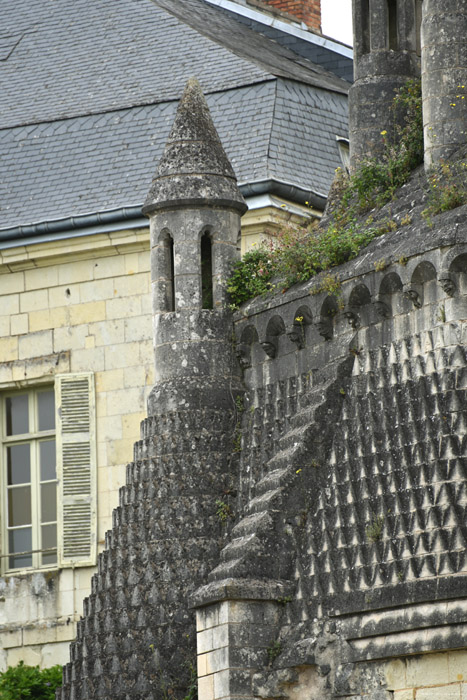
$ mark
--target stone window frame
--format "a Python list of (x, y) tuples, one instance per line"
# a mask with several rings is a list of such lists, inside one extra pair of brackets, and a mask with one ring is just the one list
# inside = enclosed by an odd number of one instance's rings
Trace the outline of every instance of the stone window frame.
[[(93, 372), (78, 372), (38, 378), (30, 381), (20, 382), (15, 386), (8, 384), (0, 388), (0, 488), (2, 496), (0, 503), (1, 537), (0, 569), (2, 574), (15, 575), (41, 570), (95, 566), (97, 559), (97, 468), (96, 413), (94, 376)], [(7, 490), (6, 483), (6, 445), (31, 440), (40, 441), (54, 434), (56, 450), (57, 513), (56, 528), (56, 562), (42, 563), (42, 551), (38, 544), (38, 482), (36, 478), (32, 487), (32, 513), (34, 520), (31, 526), (36, 529), (32, 539), (32, 564), (15, 569), (9, 566)], [(20, 395), (35, 396), (51, 389), (55, 392), (55, 427), (53, 431), (25, 434), (21, 434), (20, 439), (11, 439), (6, 435), (5, 397)], [(36, 459), (35, 468), (36, 476), (38, 469)]]
[[(41, 465), (40, 444), (53, 442), (56, 454), (56, 412), (53, 383), (44, 385), (32, 386), (16, 390), (8, 390), (1, 393), (1, 429), (0, 478), (2, 497), (1, 507), (2, 515), (2, 548), (1, 565), (2, 573), (18, 574), (23, 571), (57, 568), (57, 512), (58, 482), (55, 458), (54, 478), (41, 478)], [(14, 446), (30, 445), (30, 466), (29, 481), (16, 484), (8, 484), (8, 450)], [(29, 487), (31, 502), (30, 523), (21, 523), (16, 526), (9, 526), (9, 492)], [(27, 396), (28, 432), (7, 435), (7, 399)], [(31, 549), (17, 550), (27, 552), (23, 557), (10, 553), (9, 534), (15, 530), (26, 529), (29, 524), (31, 532)], [(52, 393), (54, 399), (54, 427), (40, 430), (39, 419), (39, 396)], [(55, 518), (42, 522), (41, 513), (41, 495), (51, 484), (55, 484)], [(51, 542), (43, 546), (43, 528), (52, 528), (56, 529)], [(12, 565), (11, 559), (24, 559), (16, 566)]]

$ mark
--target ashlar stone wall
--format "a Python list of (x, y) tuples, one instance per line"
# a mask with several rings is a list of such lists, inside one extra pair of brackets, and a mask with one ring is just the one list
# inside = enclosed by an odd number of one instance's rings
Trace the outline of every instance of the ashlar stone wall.
[[(154, 378), (151, 308), (149, 289), (149, 235), (146, 229), (17, 246), (0, 250), (0, 392), (6, 393), (54, 385), (55, 375), (82, 372), (93, 372), (95, 381), (95, 395), (97, 454), (97, 531), (93, 534), (100, 550), (111, 523), (111, 513), (118, 501), (118, 491), (125, 479), (125, 468), (139, 432), (139, 425), (146, 413), (146, 400)], [(68, 660), (70, 641), (76, 636), (76, 624), (82, 613), (83, 598), (89, 594), (94, 567), (61, 569), (54, 566), (34, 571), (6, 571), (6, 559), (2, 559), (3, 569), (0, 584), (0, 664), (3, 669), (20, 661), (45, 667)]]

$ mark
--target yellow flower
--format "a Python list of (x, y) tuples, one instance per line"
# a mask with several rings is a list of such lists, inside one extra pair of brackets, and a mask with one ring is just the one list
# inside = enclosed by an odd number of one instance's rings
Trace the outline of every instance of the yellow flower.
[(298, 316), (295, 318), (295, 322), (296, 321), (300, 323), (304, 322), (303, 321), (303, 316)]
[(301, 467), (300, 469), (296, 470), (296, 474), (298, 474), (302, 471)]
[(287, 206), (285, 204), (281, 204), (281, 207), (284, 208)]
[(381, 135), (385, 136), (387, 134), (387, 130), (384, 130), (380, 132), (381, 134)]

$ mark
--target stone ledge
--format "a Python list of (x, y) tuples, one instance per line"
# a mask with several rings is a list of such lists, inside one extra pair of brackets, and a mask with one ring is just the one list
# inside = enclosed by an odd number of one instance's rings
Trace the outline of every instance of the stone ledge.
[(273, 580), (239, 579), (229, 578), (210, 583), (198, 589), (192, 596), (189, 602), (192, 609), (200, 608), (215, 603), (227, 600), (245, 600), (268, 601), (276, 601), (291, 594), (294, 588), (294, 583), (287, 581)]

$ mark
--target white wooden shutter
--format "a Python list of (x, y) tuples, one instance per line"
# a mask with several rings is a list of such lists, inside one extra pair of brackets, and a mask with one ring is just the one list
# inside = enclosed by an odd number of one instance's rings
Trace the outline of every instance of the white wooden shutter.
[(96, 458), (94, 378), (92, 373), (80, 373), (76, 374), (57, 375), (55, 379), (55, 389), (57, 412), (57, 457), (58, 497), (58, 564), (62, 567), (87, 566), (96, 564), (96, 483), (97, 477)]

